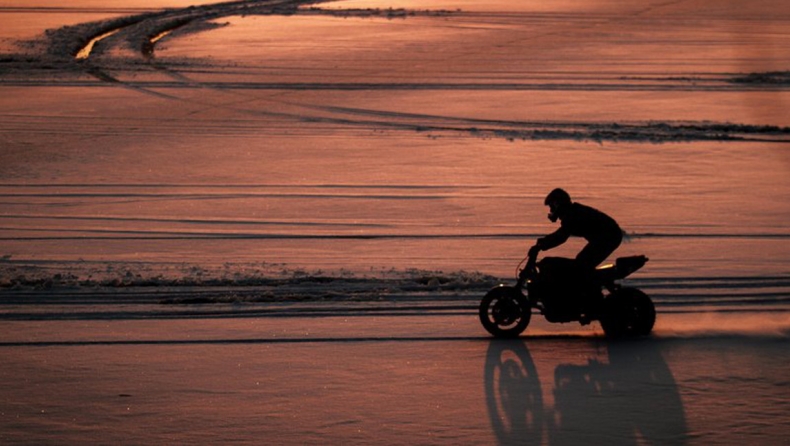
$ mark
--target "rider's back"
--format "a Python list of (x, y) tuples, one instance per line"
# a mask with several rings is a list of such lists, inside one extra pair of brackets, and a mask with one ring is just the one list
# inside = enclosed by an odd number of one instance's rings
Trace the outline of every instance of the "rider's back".
[(582, 237), (589, 242), (593, 242), (620, 237), (623, 232), (615, 220), (604, 213), (594, 208), (575, 202), (571, 204), (566, 216), (562, 220), (562, 227), (574, 236)]

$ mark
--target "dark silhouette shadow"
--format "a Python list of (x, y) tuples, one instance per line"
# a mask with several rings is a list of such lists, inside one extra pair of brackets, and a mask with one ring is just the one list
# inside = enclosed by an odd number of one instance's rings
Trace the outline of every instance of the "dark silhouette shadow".
[(609, 363), (591, 360), (585, 365), (560, 365), (555, 368), (554, 379), (554, 413), (549, 422), (549, 443), (553, 445), (590, 444), (656, 444), (660, 445), (685, 444), (687, 439), (687, 429), (683, 407), (674, 378), (655, 342), (641, 341), (607, 343)]
[(589, 358), (587, 364), (558, 364), (554, 372), (554, 407), (544, 407), (540, 381), (526, 342), (517, 340), (507, 341), (492, 341), (488, 351), (485, 369), (485, 384), (487, 404), (492, 426), (499, 444), (541, 444), (546, 434), (549, 445), (606, 444), (628, 445), (633, 444), (669, 445), (686, 443), (688, 434), (683, 406), (674, 379), (655, 341), (607, 342), (608, 362)]

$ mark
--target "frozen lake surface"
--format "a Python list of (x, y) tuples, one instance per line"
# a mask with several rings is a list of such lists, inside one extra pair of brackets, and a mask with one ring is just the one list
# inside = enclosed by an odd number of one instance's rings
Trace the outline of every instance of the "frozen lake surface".
[[(110, 442), (372, 443), (575, 444), (580, 442), (680, 444), (779, 443), (790, 433), (786, 373), (790, 291), (790, 12), (784, 1), (609, 1), (515, 2), (466, 0), (301, 2), (289, 0), (232, 2), (75, 0), (0, 1), (0, 303), (3, 400), (0, 404), (0, 438), (11, 443), (72, 444), (100, 436)], [(489, 287), (515, 276), (515, 268), (535, 239), (554, 230), (542, 200), (555, 186), (615, 217), (630, 236), (614, 256), (645, 254), (651, 261), (627, 281), (652, 295), (659, 313), (654, 336), (634, 343), (607, 343), (598, 326), (549, 325), (536, 318), (521, 341), (500, 342), (489, 339), (476, 319), (476, 304)], [(572, 256), (583, 246), (575, 240), (550, 254)]]

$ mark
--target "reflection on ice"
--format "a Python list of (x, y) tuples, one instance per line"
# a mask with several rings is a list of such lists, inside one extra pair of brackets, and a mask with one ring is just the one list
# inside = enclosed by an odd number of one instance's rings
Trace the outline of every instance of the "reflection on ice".
[[(651, 341), (612, 343), (606, 344), (603, 352), (587, 358), (585, 363), (556, 364), (552, 383), (547, 376), (541, 381), (529, 350), (528, 341), (491, 341), (488, 351), (485, 368), (485, 382), (486, 396), (492, 426), (500, 444), (568, 445), (585, 444), (686, 444), (688, 436), (684, 408), (673, 376), (656, 344)], [(553, 386), (553, 406), (543, 399), (544, 386)]]
[(485, 370), (485, 380), (486, 400), (491, 423), (499, 443), (503, 445), (539, 445), (543, 444), (545, 410), (543, 401), (541, 383), (527, 346), (526, 342), (511, 340), (493, 340), (490, 344), (486, 357)]

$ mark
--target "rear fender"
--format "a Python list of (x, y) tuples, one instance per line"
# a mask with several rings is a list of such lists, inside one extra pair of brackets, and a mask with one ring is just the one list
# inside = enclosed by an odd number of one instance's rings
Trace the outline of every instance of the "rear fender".
[(607, 265), (597, 268), (596, 271), (600, 282), (604, 284), (609, 284), (626, 277), (643, 267), (649, 259), (643, 255), (634, 256), (621, 257), (616, 260), (614, 265)]
[(636, 256), (631, 256), (618, 258), (615, 263), (615, 269), (617, 269), (621, 275), (621, 278), (625, 278), (634, 272), (640, 269), (646, 264), (649, 259), (643, 255)]

